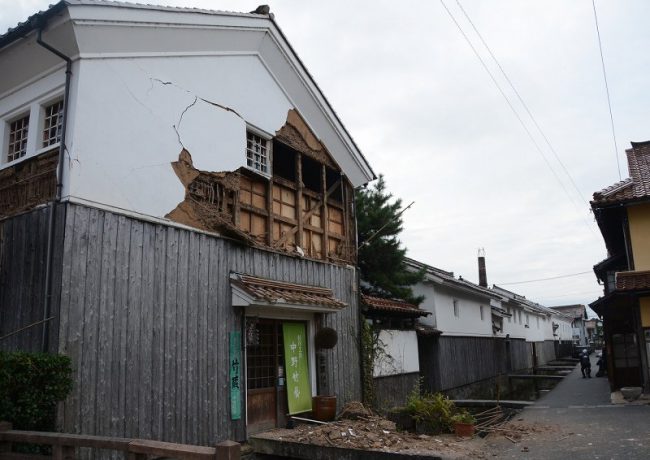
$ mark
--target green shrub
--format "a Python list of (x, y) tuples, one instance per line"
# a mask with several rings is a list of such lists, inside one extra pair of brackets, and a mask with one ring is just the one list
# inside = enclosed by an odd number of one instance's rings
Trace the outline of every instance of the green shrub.
[(417, 387), (408, 397), (406, 408), (417, 423), (423, 424), (427, 432), (438, 433), (451, 431), (452, 425), (452, 417), (456, 410), (454, 403), (447, 397), (440, 393), (421, 395)]
[(451, 421), (454, 423), (475, 424), (476, 422), (476, 418), (470, 413), (465, 409), (461, 410), (451, 417)]
[(11, 352), (0, 352), (0, 420), (10, 421), (16, 430), (55, 431), (56, 404), (66, 398), (72, 388), (72, 371), (70, 359), (66, 356), (41, 353)]

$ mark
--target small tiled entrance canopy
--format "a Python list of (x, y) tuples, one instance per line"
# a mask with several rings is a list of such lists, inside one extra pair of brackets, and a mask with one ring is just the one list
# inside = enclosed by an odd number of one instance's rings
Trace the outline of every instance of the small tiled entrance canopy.
[(347, 304), (334, 297), (332, 290), (328, 288), (290, 283), (266, 279), (243, 274), (233, 273), (231, 279), (233, 306), (260, 306), (277, 307), (315, 312), (328, 313), (335, 312), (345, 308)]

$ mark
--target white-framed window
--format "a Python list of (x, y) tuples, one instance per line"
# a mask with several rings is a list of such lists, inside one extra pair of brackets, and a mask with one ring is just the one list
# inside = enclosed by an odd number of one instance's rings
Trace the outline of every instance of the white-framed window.
[(14, 120), (9, 123), (7, 153), (7, 162), (12, 162), (26, 155), (27, 151), (28, 137), (30, 118), (30, 114), (27, 113)]
[(453, 313), (455, 317), (459, 317), (459, 305), (458, 300), (454, 299), (453, 300)]
[(525, 322), (528, 327), (529, 324), (529, 315), (527, 312), (525, 316), (526, 321)]
[(59, 100), (44, 107), (42, 137), (42, 147), (46, 147), (60, 142), (61, 138), (63, 117), (63, 100)]
[(518, 310), (518, 322), (521, 326), (522, 322), (522, 314), (521, 310)]
[(538, 330), (540, 327), (540, 321), (539, 317), (536, 317), (536, 324)]
[(270, 166), (271, 162), (271, 141), (268, 139), (254, 132), (247, 130), (247, 137), (246, 158), (248, 167), (261, 173), (267, 175), (271, 174), (271, 170)]
[[(509, 315), (511, 314), (511, 310), (509, 306), (508, 308), (507, 306), (506, 311)], [(512, 315), (510, 316), (508, 316), (508, 322), (511, 323), (512, 321)]]
[(482, 322), (484, 319), (484, 307), (485, 306), (481, 305), (479, 311), (480, 309), (480, 318)]
[(61, 93), (58, 89), (49, 93), (31, 102), (17, 107), (1, 116), (0, 121), (0, 167), (56, 148), (61, 141), (63, 120), (63, 111), (64, 105)]

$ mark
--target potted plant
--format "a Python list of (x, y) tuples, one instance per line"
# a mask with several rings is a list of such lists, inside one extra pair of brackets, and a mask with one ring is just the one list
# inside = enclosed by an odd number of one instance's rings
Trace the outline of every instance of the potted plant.
[(453, 424), (455, 434), (460, 437), (469, 437), (473, 436), (475, 429), (476, 418), (466, 410), (462, 410), (451, 417), (451, 420)]

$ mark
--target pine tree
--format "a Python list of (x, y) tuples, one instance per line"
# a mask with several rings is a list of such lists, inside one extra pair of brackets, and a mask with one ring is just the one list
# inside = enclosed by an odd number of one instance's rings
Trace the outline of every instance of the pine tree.
[(402, 204), (401, 199), (394, 199), (392, 194), (387, 192), (383, 175), (380, 175), (378, 180), (373, 186), (356, 191), (356, 208), (359, 245), (358, 259), (361, 281), (361, 289), (365, 294), (386, 298), (400, 299), (419, 306), (423, 298), (414, 296), (411, 286), (424, 278), (424, 272), (413, 272), (407, 270), (405, 262), (406, 249), (402, 245), (398, 237), (402, 230), (403, 221), (399, 214)]

